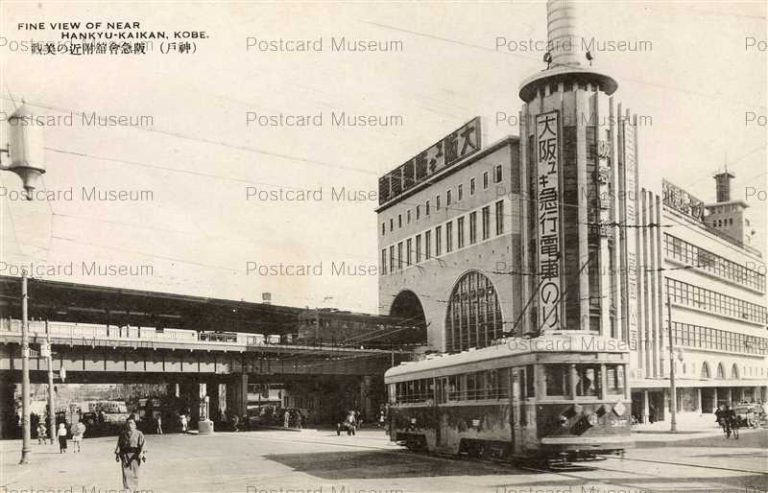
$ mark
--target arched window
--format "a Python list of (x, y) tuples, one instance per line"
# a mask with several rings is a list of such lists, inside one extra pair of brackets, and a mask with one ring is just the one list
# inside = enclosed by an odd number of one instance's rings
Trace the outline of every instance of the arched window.
[(726, 379), (724, 368), (722, 363), (719, 363), (717, 369), (716, 377), (715, 378), (719, 380), (722, 380)]
[(711, 375), (708, 363), (703, 361), (701, 369), (701, 378), (704, 379), (710, 379)]
[(503, 324), (500, 307), (496, 291), (490, 280), (484, 275), (475, 271), (471, 271), (462, 276), (455, 285), (450, 298), (446, 315), (446, 348), (448, 352), (460, 351), (473, 347), (481, 348), (490, 345), (493, 340), (501, 337)]
[(733, 379), (739, 379), (739, 372), (737, 364), (733, 363), (730, 378)]

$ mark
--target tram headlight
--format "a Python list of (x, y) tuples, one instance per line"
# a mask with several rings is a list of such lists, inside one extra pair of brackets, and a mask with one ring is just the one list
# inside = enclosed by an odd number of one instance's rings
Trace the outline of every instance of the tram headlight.
[(417, 424), (416, 423), (416, 418), (414, 417), (413, 416), (410, 420), (410, 424), (413, 425)]
[(590, 426), (596, 426), (598, 423), (598, 416), (595, 414), (591, 414), (588, 418), (588, 422)]
[(559, 425), (562, 427), (563, 427), (567, 426), (568, 420), (568, 418), (562, 415), (561, 414), (558, 418)]
[(613, 407), (613, 412), (618, 416), (622, 416), (626, 410), (624, 404), (621, 402), (617, 402)]

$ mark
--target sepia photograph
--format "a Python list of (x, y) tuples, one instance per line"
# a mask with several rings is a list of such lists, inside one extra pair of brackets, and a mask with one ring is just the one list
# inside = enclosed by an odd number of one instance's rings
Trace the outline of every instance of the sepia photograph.
[(768, 3), (762, 0), (198, 0), (1, 0), (0, 5), (0, 493), (768, 493), (768, 297), (766, 293), (768, 214)]

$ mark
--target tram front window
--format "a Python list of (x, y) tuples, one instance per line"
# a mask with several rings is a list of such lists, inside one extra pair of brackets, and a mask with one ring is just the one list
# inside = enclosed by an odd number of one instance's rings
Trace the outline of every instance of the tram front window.
[(546, 396), (563, 396), (569, 394), (569, 376), (570, 370), (569, 365), (546, 365), (545, 370)]
[(600, 395), (600, 386), (601, 382), (600, 369), (600, 365), (576, 365), (576, 395), (581, 396), (596, 397)]
[(606, 365), (607, 392), (610, 394), (624, 394), (624, 365)]

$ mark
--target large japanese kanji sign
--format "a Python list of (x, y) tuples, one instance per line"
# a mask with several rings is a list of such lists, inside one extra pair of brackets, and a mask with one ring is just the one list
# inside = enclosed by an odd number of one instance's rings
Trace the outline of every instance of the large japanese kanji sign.
[(481, 149), (481, 128), (480, 117), (476, 117), (402, 165), (379, 179), (379, 206), (393, 200), (413, 187)]
[(561, 198), (559, 178), (560, 153), (559, 138), (559, 112), (553, 111), (536, 116), (536, 153), (537, 171), (536, 175), (537, 231), (537, 263), (540, 282), (538, 306), (539, 310), (538, 325), (541, 330), (559, 330), (561, 326), (560, 306), (561, 292), (560, 274), (561, 270), (561, 221), (560, 204)]

